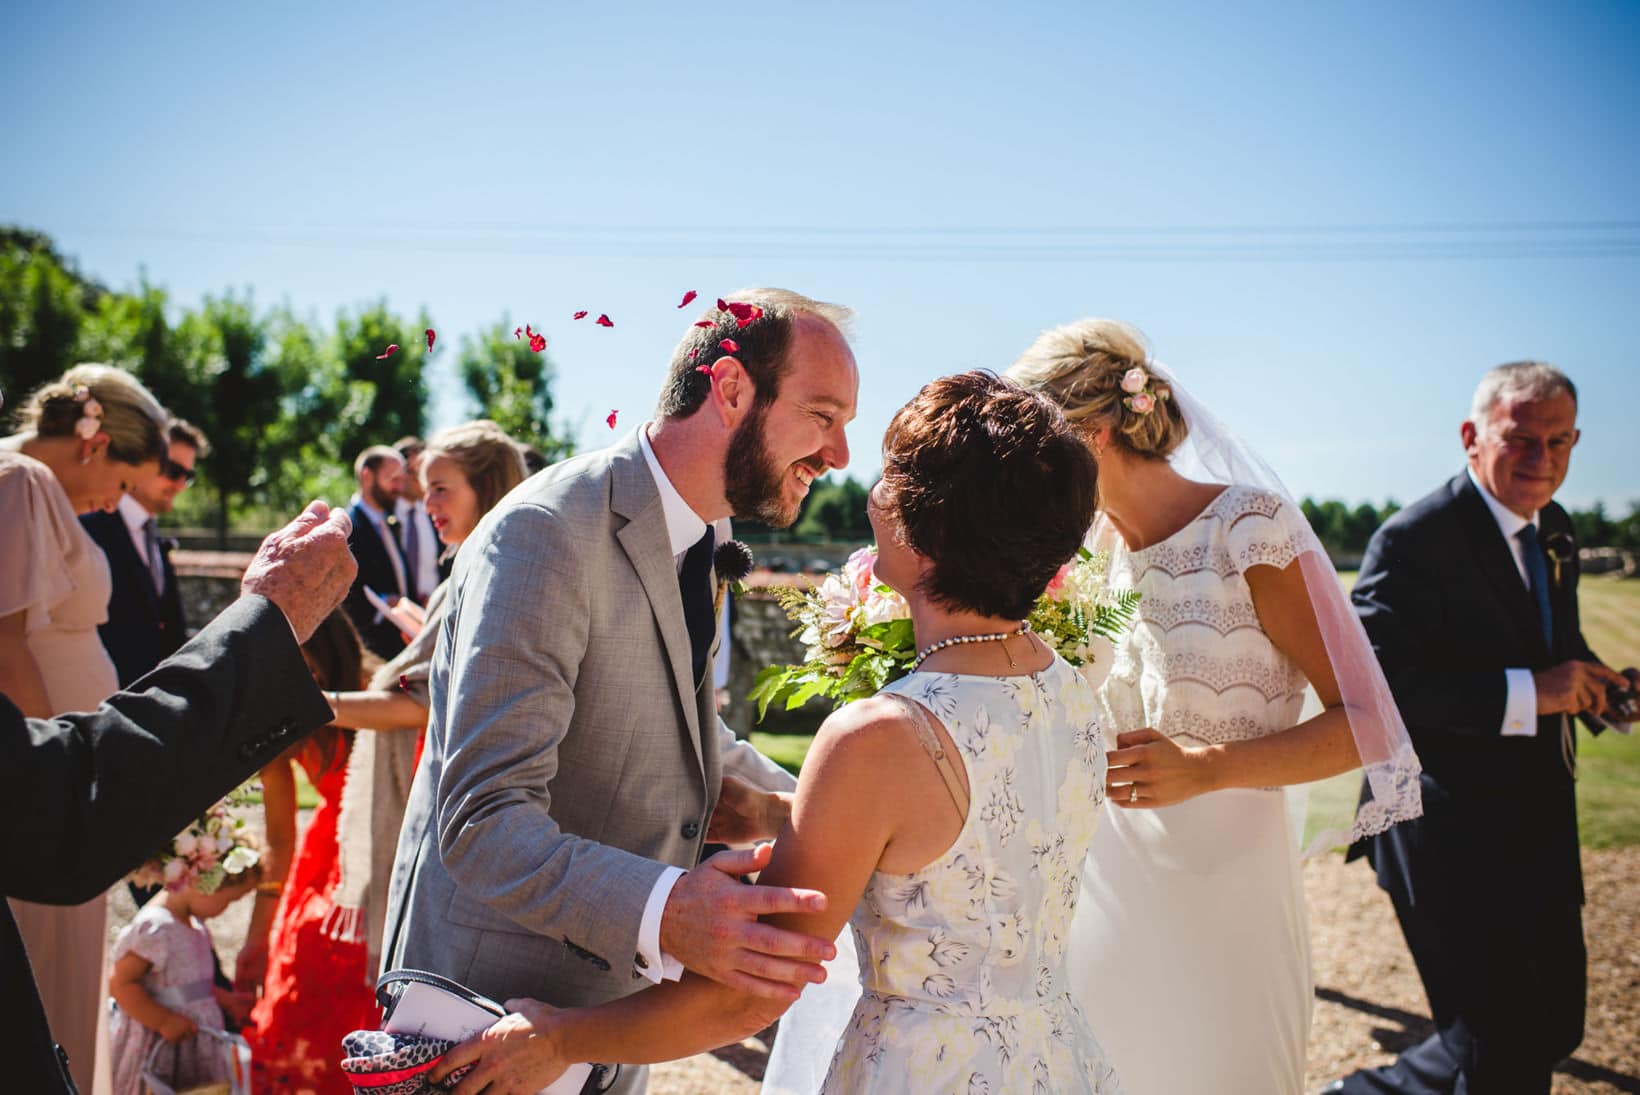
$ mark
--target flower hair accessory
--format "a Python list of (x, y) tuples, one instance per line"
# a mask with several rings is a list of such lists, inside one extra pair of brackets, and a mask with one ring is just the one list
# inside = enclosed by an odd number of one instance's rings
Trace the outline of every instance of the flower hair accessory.
[(225, 883), (249, 870), (260, 861), (260, 853), (251, 834), (244, 829), (244, 819), (231, 813), (231, 806), (247, 801), (246, 797), (237, 792), (215, 804), (169, 842), (163, 850), (131, 873), (130, 880), (140, 886), (164, 885), (167, 890), (175, 891), (191, 885), (204, 895), (214, 893)]
[(75, 402), (81, 404), (82, 416), (75, 424), (75, 433), (84, 440), (92, 440), (100, 429), (103, 412), (100, 402), (93, 397), (88, 387), (84, 385), (77, 385), (72, 396)]
[(1143, 415), (1150, 413), (1155, 407), (1157, 402), (1168, 398), (1168, 392), (1164, 389), (1154, 389), (1150, 388), (1151, 376), (1142, 366), (1134, 366), (1125, 372), (1120, 383), (1121, 390), (1127, 394), (1123, 400), (1124, 405), (1136, 414)]

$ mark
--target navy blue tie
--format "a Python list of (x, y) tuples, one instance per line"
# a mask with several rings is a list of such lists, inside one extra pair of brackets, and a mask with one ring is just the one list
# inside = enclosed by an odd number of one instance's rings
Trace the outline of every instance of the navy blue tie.
[(714, 529), (709, 525), (702, 538), (687, 551), (679, 575), (680, 591), (691, 648), (691, 661), (694, 683), (698, 686), (703, 676), (716, 626), (711, 583), (711, 571), (715, 540)]
[(1545, 555), (1535, 525), (1527, 524), (1516, 535), (1522, 546), (1522, 552), (1531, 587), (1537, 606), (1542, 630), (1546, 644), (1552, 651), (1554, 646), (1554, 629), (1549, 587), (1549, 578)]

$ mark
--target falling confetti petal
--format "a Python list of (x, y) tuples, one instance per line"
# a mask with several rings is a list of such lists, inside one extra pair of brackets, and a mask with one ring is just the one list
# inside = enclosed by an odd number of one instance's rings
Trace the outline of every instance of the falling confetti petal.
[(722, 305), (720, 309), (731, 313), (736, 319), (738, 328), (742, 329), (763, 316), (763, 311), (760, 306), (741, 302), (730, 302)]
[(718, 298), (716, 302), (718, 311), (728, 311), (729, 307), (722, 298)]
[(398, 679), (398, 685), (401, 690), (408, 693), (411, 689), (410, 680), (407, 675), (401, 674)]
[(428, 327), (425, 331), (428, 353), (432, 352), (436, 338), (436, 333), (434, 329)]
[(680, 303), (677, 307), (682, 309), (695, 300), (698, 294), (695, 290), (689, 290), (684, 294)]
[(709, 377), (714, 376), (713, 371), (711, 366), (707, 365), (698, 365), (695, 370)]
[(377, 360), (384, 360), (390, 357), (401, 348), (396, 344), (389, 344), (385, 351), (376, 357)]
[(585, 310), (581, 310), (574, 313), (572, 317), (573, 320), (580, 320), (586, 317), (589, 313)]
[(614, 429), (616, 425), (618, 410), (612, 410), (606, 418), (606, 424), (610, 429)]
[(614, 325), (613, 323), (606, 314), (600, 314), (596, 321), (595, 321), (597, 325), (608, 328), (612, 328)]
[(738, 353), (740, 349), (737, 342), (733, 339), (725, 338), (719, 342), (720, 349), (731, 354)]
[(530, 336), (529, 347), (532, 351), (539, 353), (544, 352), (546, 348), (546, 340), (544, 336), (538, 333), (535, 333)]
[(515, 334), (515, 339), (522, 339), (522, 328), (520, 327), (515, 329), (514, 336)]
[(717, 325), (713, 322), (708, 320), (702, 320), (693, 324), (694, 327), (706, 329), (713, 329)]

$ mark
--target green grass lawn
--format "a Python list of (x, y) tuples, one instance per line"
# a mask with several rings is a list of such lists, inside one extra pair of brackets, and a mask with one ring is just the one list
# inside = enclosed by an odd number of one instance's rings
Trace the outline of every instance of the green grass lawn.
[[(1640, 733), (1627, 736), (1608, 732), (1596, 738), (1583, 729), (1579, 733), (1579, 777), (1577, 789), (1581, 839), (1584, 846), (1597, 848), (1640, 845)], [(1609, 664), (1619, 668), (1640, 665), (1640, 582), (1591, 577), (1580, 584), (1580, 606), (1584, 633), (1592, 648)], [(1347, 829), (1359, 794), (1361, 774), (1353, 772), (1310, 785), (1305, 841), (1328, 826)], [(813, 739), (810, 734), (774, 734), (754, 731), (750, 736), (753, 745), (794, 773), (799, 770)], [(1354, 572), (1341, 575), (1347, 587), (1354, 583)]]

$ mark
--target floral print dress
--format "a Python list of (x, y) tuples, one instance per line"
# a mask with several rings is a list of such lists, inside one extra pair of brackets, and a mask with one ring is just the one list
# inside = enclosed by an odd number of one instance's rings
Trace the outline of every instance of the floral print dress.
[(934, 862), (910, 875), (874, 873), (851, 920), (860, 957), (862, 994), (836, 1052), (823, 1089), (827, 1092), (1114, 1093), (1121, 1089), (1069, 988), (1064, 956), (1082, 868), (1104, 797), (1105, 755), (1093, 690), (1075, 669), (1058, 659), (1034, 675), (1007, 677), (914, 673), (884, 689), (920, 704), (946, 727), (967, 770), (972, 805), (952, 848)]

